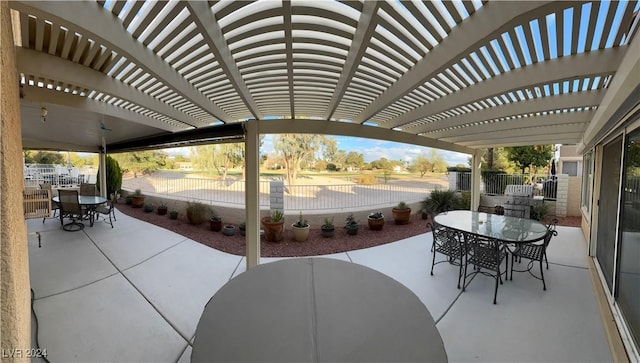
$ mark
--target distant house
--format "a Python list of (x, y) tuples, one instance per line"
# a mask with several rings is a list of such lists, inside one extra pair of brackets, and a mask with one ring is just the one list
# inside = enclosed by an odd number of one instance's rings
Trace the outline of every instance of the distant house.
[(583, 160), (582, 155), (578, 154), (576, 148), (578, 147), (575, 145), (562, 145), (560, 148), (560, 154), (558, 164), (557, 166), (558, 174), (566, 174), (570, 176), (582, 176), (582, 166)]
[(178, 169), (182, 171), (189, 171), (193, 170), (193, 166), (192, 162), (176, 162), (175, 165), (176, 169)]

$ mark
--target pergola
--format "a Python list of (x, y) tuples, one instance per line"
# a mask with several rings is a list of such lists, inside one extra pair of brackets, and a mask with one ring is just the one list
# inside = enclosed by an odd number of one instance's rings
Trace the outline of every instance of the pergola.
[[(248, 237), (247, 262), (250, 267), (258, 263), (258, 135), (262, 133), (318, 133), (383, 139), (472, 154), (473, 173), (472, 206), (478, 205), (480, 150), (489, 147), (561, 143), (588, 146), (638, 92), (640, 43), (634, 35), (638, 26), (638, 1), (605, 2), (561, 1), (285, 1), (10, 1), (22, 95), (21, 107), (23, 147), (96, 152), (112, 152), (244, 139), (247, 150), (247, 215)], [(47, 108), (46, 122), (41, 122), (41, 107)]]

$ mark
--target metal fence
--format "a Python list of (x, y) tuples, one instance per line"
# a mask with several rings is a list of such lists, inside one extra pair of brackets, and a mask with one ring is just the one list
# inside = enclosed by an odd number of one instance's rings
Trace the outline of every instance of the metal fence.
[(40, 183), (50, 183), (54, 187), (60, 186), (77, 185), (83, 183), (96, 183), (97, 168), (85, 167), (65, 167), (60, 165), (40, 164), (26, 164), (23, 169), (25, 184), (25, 188), (39, 188)]
[(631, 177), (626, 178), (624, 187), (625, 201), (627, 203), (640, 203), (640, 177)]
[[(488, 195), (504, 195), (505, 191), (507, 185), (523, 185), (528, 183), (531, 179), (531, 175), (527, 174), (510, 174), (488, 173), (481, 176), (481, 192)], [(543, 195), (545, 199), (555, 200), (557, 195), (557, 179), (554, 177), (541, 176), (534, 176), (533, 179), (537, 181), (535, 189), (539, 190), (540, 195)], [(455, 184), (455, 188), (451, 186), (454, 190), (471, 191), (471, 172), (457, 172)]]
[[(337, 211), (376, 206), (387, 206), (394, 205), (401, 201), (409, 203), (417, 202), (423, 199), (433, 190), (442, 187), (436, 183), (424, 182), (395, 181), (384, 184), (362, 185), (353, 183), (320, 185), (299, 185), (285, 186), (285, 209), (306, 211), (321, 210), (333, 210)], [(191, 201), (199, 201), (210, 204), (221, 204), (245, 206), (245, 181), (229, 179), (226, 181), (177, 175), (164, 177), (149, 176), (123, 180), (123, 188), (129, 190), (140, 189), (142, 193), (164, 196), (168, 198)], [(259, 204), (263, 207), (268, 207), (270, 202), (270, 181), (260, 181)]]

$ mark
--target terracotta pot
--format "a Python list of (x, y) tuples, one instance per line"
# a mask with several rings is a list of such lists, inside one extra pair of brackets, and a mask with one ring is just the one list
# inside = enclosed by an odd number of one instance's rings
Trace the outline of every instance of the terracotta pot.
[(168, 211), (168, 207), (164, 206), (161, 206), (157, 207), (157, 214), (160, 215), (166, 215)]
[(384, 226), (384, 218), (380, 218), (376, 219), (368, 218), (368, 225), (371, 230), (382, 230)]
[(145, 196), (132, 196), (132, 202), (131, 204), (133, 208), (142, 208), (144, 205)]
[(410, 220), (411, 209), (399, 209), (393, 208), (392, 211), (393, 216), (395, 224), (397, 225), (401, 225), (408, 224)]
[(284, 219), (280, 221), (276, 222), (271, 222), (270, 216), (266, 216), (261, 218), (261, 223), (264, 229), (265, 233), (265, 240), (269, 242), (278, 242), (282, 241), (283, 237), (284, 225)]

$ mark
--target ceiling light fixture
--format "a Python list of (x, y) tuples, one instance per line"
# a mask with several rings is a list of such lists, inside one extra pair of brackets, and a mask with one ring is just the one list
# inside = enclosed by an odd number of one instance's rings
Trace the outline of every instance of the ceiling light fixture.
[(46, 107), (45, 106), (41, 106), (40, 115), (41, 118), (43, 123), (47, 122), (46, 121), (46, 116), (48, 115), (48, 111)]

